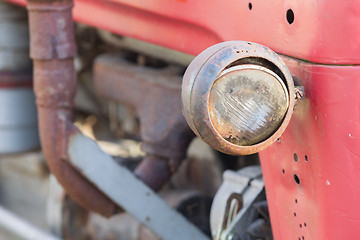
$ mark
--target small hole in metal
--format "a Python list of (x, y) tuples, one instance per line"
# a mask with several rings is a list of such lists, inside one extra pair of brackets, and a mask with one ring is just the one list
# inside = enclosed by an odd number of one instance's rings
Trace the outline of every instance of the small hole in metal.
[(302, 224), (298, 225), (301, 227), (299, 228), (302, 228)]
[(288, 9), (286, 14), (286, 18), (289, 24), (291, 25), (294, 21), (294, 11), (293, 13), (292, 9)]
[(294, 159), (297, 163), (298, 159), (299, 161), (297, 153), (294, 153)]
[(294, 217), (296, 217), (296, 212), (294, 212)]
[(294, 179), (297, 184), (300, 184), (300, 180), (298, 176), (295, 174), (294, 175)]
[(302, 240), (304, 240), (305, 239), (303, 235), (302, 238)]
[(307, 227), (307, 225), (305, 221), (304, 223), (304, 227)]
[(298, 201), (299, 200), (295, 199), (295, 203), (298, 203)]
[(282, 168), (282, 173), (285, 174), (285, 170), (283, 169)]
[(308, 159), (308, 156), (306, 154), (305, 156), (305, 160), (307, 163)]
[(249, 10), (252, 10), (252, 4), (251, 1), (248, 5)]

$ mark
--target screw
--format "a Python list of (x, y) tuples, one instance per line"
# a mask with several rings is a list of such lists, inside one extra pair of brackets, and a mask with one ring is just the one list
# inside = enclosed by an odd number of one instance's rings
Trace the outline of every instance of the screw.
[(296, 86), (295, 89), (295, 98), (296, 100), (300, 100), (304, 98), (305, 96), (305, 90), (303, 86)]

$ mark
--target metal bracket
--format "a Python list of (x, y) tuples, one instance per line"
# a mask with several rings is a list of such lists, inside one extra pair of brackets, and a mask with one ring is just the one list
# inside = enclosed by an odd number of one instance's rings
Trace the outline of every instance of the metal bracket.
[[(253, 208), (251, 208), (252, 204), (263, 196), (264, 184), (260, 166), (251, 166), (242, 169), (236, 172), (228, 170), (224, 172), (224, 181), (215, 196), (212, 207), (210, 218), (213, 239), (223, 240), (234, 239), (248, 240), (250, 236), (246, 232), (246, 228), (243, 226), (249, 226), (254, 217), (251, 216), (254, 214)], [(221, 221), (226, 214), (226, 208), (228, 200), (234, 193), (242, 195), (243, 202), (243, 206), (237, 214), (233, 217), (231, 222), (226, 225), (225, 229)]]
[(182, 240), (186, 239), (209, 240), (209, 238), (173, 209), (155, 193), (148, 187), (131, 173), (128, 169), (119, 165), (108, 155), (102, 151), (94, 141), (80, 134), (76, 134), (71, 137), (68, 152), (71, 162), (79, 171), (84, 176), (112, 200), (117, 204), (121, 206), (136, 218), (148, 227), (163, 240)]

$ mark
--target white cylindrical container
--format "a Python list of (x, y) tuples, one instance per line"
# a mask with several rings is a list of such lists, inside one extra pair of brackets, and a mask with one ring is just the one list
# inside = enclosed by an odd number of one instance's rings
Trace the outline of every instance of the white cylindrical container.
[(5, 154), (22, 152), (37, 148), (40, 146), (37, 125), (37, 113), (36, 109), (35, 98), (32, 87), (32, 63), (29, 57), (29, 36), (26, 10), (8, 3), (0, 2), (0, 154)]
[(29, 57), (29, 33), (27, 19), (27, 15), (26, 10), (20, 7), (4, 2), (0, 2), (0, 67), (0, 71), (8, 70), (9, 71), (14, 71), (26, 69), (31, 65), (31, 61)]

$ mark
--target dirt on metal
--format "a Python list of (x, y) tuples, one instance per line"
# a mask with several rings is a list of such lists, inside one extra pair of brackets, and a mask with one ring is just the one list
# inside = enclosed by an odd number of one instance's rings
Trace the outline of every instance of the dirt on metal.
[(194, 135), (188, 126), (182, 112), (181, 108), (180, 93), (181, 79), (178, 68), (169, 66), (161, 68), (154, 68), (143, 66), (139, 66), (125, 60), (123, 56), (107, 54), (97, 58), (94, 65), (94, 74), (95, 88), (98, 95), (111, 100), (128, 105), (134, 108), (139, 117), (142, 143), (141, 149), (147, 154), (135, 171), (136, 175), (154, 190), (159, 190), (179, 167), (181, 160), (185, 158), (187, 149)]
[[(30, 23), (31, 47), (31, 56), (34, 61), (34, 85), (38, 108), (40, 135), (44, 154), (50, 169), (71, 197), (79, 204), (85, 208), (109, 217), (116, 212), (118, 208), (115, 204), (91, 184), (75, 169), (70, 165), (67, 151), (70, 137), (80, 131), (71, 123), (74, 96), (76, 88), (76, 76), (73, 62), (76, 52), (76, 48), (71, 10), (73, 5), (73, 1), (28, 1), (28, 7)], [(154, 190), (159, 190), (176, 170), (185, 156), (187, 148), (193, 136), (182, 114), (180, 100), (180, 77), (174, 77), (172, 70), (163, 72), (156, 75), (156, 70), (150, 72), (145, 69), (133, 69), (126, 65), (122, 68), (118, 66), (120, 61), (105, 57), (98, 60), (95, 66), (95, 73), (98, 79), (96, 83), (100, 95), (120, 102), (127, 103), (135, 107), (140, 118), (141, 126), (142, 148), (147, 154), (134, 173)]]
[(73, 21), (71, 12), (74, 1), (37, 1), (29, 0), (28, 5), (31, 42), (31, 56), (34, 61), (34, 86), (38, 109), (39, 126), (42, 149), (48, 165), (51, 171), (66, 190), (67, 193), (80, 205), (86, 208), (106, 216), (110, 216), (115, 212), (118, 207), (110, 200), (83, 177), (70, 165), (67, 150), (69, 142), (69, 138), (79, 130), (71, 122), (72, 116), (73, 103), (76, 87), (76, 76), (73, 62), (76, 51), (76, 46), (74, 36)]
[[(274, 143), (282, 134), (290, 121), (293, 111), (295, 100), (293, 79), (285, 64), (277, 54), (266, 47), (255, 43), (240, 41), (230, 41), (217, 44), (207, 49), (197, 56), (189, 66), (184, 75), (182, 89), (182, 100), (185, 116), (190, 126), (194, 133), (214, 148), (222, 152), (232, 155), (247, 155), (259, 152)], [(214, 128), (209, 111), (210, 95), (214, 82), (223, 71), (232, 67), (241, 65), (248, 64), (260, 66), (267, 68), (277, 74), (282, 80), (286, 86), (289, 96), (289, 101), (288, 108), (281, 124), (271, 136), (261, 142), (246, 146), (237, 145), (230, 142), (220, 135), (218, 131)]]

